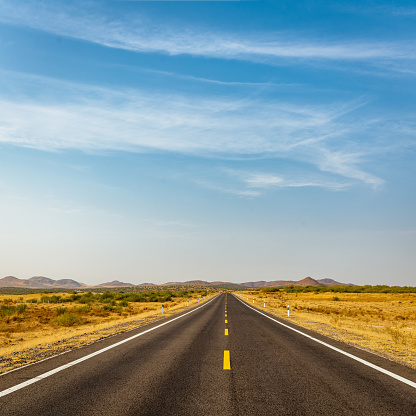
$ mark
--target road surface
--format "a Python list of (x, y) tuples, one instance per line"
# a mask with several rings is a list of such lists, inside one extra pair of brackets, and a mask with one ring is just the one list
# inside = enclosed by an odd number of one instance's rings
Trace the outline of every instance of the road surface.
[[(208, 415), (212, 416), (231, 415), (348, 415), (395, 416), (416, 415), (416, 371), (372, 354), (338, 342), (286, 322), (290, 326), (314, 338), (309, 338), (278, 323), (255, 311), (232, 294), (222, 294), (186, 312), (93, 344), (36, 364), (0, 376), (0, 415), (55, 415), (174, 415), (183, 416)], [(329, 345), (365, 361), (360, 362), (336, 350), (330, 349)], [(381, 372), (377, 368), (384, 369), (400, 378)], [(373, 368), (364, 363), (377, 366)]]

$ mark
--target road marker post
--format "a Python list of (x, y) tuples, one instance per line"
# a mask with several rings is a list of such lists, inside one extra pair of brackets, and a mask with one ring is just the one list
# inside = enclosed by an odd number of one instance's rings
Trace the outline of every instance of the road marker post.
[(189, 305), (189, 299), (187, 299), (187, 308)]
[(290, 317), (290, 308), (288, 304), (287, 309), (288, 317)]
[(165, 313), (164, 312), (164, 304), (162, 301), (162, 310), (161, 314)]
[(254, 303), (254, 296), (253, 298), (253, 305)]

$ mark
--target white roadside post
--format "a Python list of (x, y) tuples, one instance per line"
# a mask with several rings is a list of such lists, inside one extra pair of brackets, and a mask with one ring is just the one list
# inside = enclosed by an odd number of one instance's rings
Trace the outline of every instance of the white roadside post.
[(189, 305), (189, 297), (187, 300), (187, 308)]
[(290, 317), (290, 309), (288, 308), (290, 308), (288, 304), (287, 309), (288, 317)]
[(254, 303), (254, 296), (253, 298), (253, 305)]
[(198, 298), (198, 304), (199, 302), (199, 296)]
[(164, 302), (162, 302), (162, 310), (161, 314), (165, 313), (164, 312)]

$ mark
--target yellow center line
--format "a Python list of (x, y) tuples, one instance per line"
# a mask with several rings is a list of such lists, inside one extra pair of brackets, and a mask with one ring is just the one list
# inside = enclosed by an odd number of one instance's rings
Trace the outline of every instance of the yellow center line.
[(225, 317), (227, 317), (227, 314), (225, 314)]
[(228, 329), (225, 329), (225, 336), (228, 336)]
[(228, 321), (229, 320), (225, 319), (225, 323), (228, 323)]
[(224, 354), (223, 367), (224, 370), (230, 370), (230, 354), (229, 350), (224, 350)]

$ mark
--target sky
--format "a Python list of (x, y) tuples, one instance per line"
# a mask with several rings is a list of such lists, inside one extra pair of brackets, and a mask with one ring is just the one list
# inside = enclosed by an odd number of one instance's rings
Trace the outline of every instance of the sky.
[(240, 1), (0, 0), (0, 277), (11, 275), (22, 278), (40, 275), (55, 279), (72, 279), (92, 285), (115, 280), (133, 283), (199, 280), (239, 282), (330, 278), (349, 284), (416, 285), (416, 7), (413, 2), (353, 1)]

